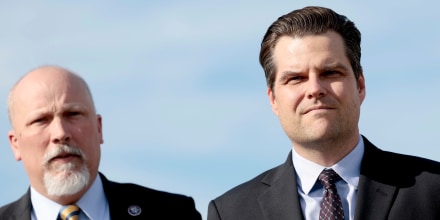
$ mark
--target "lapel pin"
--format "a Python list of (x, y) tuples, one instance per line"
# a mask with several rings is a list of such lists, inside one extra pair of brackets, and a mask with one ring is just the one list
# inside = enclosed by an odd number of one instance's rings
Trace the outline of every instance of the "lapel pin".
[(140, 207), (136, 205), (132, 205), (128, 207), (128, 211), (129, 215), (133, 216), (137, 216), (141, 214), (141, 210), (142, 211)]

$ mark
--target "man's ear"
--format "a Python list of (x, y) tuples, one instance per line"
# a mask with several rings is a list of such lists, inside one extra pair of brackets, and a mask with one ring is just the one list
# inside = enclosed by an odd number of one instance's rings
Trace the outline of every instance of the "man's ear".
[(270, 87), (268, 87), (267, 92), (268, 97), (272, 108), (272, 110), (274, 113), (274, 114), (278, 116), (278, 111), (277, 102), (275, 98), (275, 94), (274, 93)]
[(357, 81), (359, 94), (360, 102), (361, 103), (363, 102), (366, 96), (366, 90), (365, 79), (363, 75), (364, 74), (361, 74), (358, 79)]
[(18, 162), (19, 161), (22, 159), (17, 136), (14, 130), (12, 130), (8, 132), (8, 136), (9, 142), (15, 158)]
[(100, 143), (103, 144), (104, 142), (103, 136), (102, 125), (102, 116), (99, 114), (97, 114), (97, 118), (98, 132), (100, 135), (100, 140), (101, 138)]

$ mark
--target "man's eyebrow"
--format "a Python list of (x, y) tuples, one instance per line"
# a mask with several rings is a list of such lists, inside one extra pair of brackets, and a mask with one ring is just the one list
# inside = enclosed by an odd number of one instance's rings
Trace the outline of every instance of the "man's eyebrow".
[(33, 111), (28, 114), (29, 118), (39, 117), (45, 115), (49, 114), (51, 112), (50, 109), (46, 109), (46, 108), (44, 109), (40, 109)]
[(344, 65), (340, 63), (333, 63), (325, 65), (321, 68), (319, 69), (322, 71), (326, 71), (338, 69), (344, 71), (349, 71), (349, 69)]
[(286, 80), (291, 77), (294, 76), (302, 74), (299, 72), (294, 71), (290, 70), (285, 70), (287, 71), (284, 71), (280, 73), (280, 78), (278, 78), (282, 81)]

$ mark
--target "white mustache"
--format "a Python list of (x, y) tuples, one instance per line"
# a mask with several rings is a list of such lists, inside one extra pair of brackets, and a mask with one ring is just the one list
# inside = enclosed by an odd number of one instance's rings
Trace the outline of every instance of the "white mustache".
[(85, 157), (83, 153), (79, 148), (70, 146), (71, 145), (59, 145), (51, 151), (46, 154), (44, 158), (44, 164), (48, 164), (52, 159), (63, 154), (72, 154), (78, 156), (83, 160), (85, 159)]

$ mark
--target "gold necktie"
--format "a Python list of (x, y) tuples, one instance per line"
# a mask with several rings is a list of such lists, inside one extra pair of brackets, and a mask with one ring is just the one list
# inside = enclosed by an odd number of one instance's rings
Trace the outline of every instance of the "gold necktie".
[(79, 220), (79, 218), (80, 210), (78, 206), (74, 205), (69, 205), (67, 206), (63, 206), (60, 211), (58, 219), (61, 220)]

